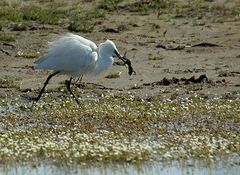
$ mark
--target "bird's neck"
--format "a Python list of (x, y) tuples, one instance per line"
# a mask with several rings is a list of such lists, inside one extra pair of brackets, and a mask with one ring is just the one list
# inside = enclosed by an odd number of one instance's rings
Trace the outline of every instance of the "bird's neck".
[(112, 66), (113, 62), (113, 58), (112, 56), (107, 54), (103, 54), (99, 53), (98, 56), (98, 57), (95, 68), (95, 73), (98, 74), (106, 70), (110, 67)]

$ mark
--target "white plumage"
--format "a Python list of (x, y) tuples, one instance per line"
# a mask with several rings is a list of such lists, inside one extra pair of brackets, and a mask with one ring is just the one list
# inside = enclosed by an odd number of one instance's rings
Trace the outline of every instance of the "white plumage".
[(107, 40), (103, 43), (101, 43), (97, 48), (96, 44), (89, 40), (80, 36), (73, 34), (68, 34), (48, 44), (48, 48), (45, 55), (44, 55), (39, 59), (35, 62), (37, 69), (46, 69), (53, 70), (53, 73), (49, 75), (37, 98), (32, 99), (39, 100), (44, 90), (50, 79), (54, 76), (58, 74), (66, 74), (70, 76), (70, 80), (65, 82), (68, 90), (73, 96), (75, 100), (79, 103), (77, 98), (75, 97), (70, 88), (72, 78), (80, 76), (80, 77), (86, 74), (92, 74), (96, 75), (109, 68), (113, 63), (113, 57), (111, 56), (116, 56), (125, 62), (125, 58), (120, 55), (115, 45), (111, 40)]
[(115, 52), (116, 50), (118, 54), (118, 51), (115, 45), (112, 41), (108, 40), (100, 44), (97, 48), (96, 44), (89, 40), (77, 35), (72, 34), (68, 34), (64, 36), (50, 43), (49, 43), (47, 51), (45, 55), (35, 62), (37, 69), (47, 69), (56, 71), (60, 71), (60, 73), (67, 74), (74, 77), (83, 75), (88, 73), (96, 75), (110, 67), (113, 63), (112, 55), (116, 55)]

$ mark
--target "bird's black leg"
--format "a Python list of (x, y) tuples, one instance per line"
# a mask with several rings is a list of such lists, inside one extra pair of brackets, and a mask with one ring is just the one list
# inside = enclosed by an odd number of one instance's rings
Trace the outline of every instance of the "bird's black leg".
[(71, 90), (70, 86), (71, 84), (72, 78), (71, 76), (70, 80), (65, 82), (67, 89), (73, 97), (78, 104), (80, 104), (78, 100)]
[(51, 78), (59, 73), (59, 71), (56, 71), (54, 72), (48, 76), (46, 81), (45, 81), (44, 85), (41, 90), (38, 96), (37, 97), (33, 97), (30, 99), (38, 101), (41, 97), (43, 92), (44, 92), (44, 90), (48, 83)]
[(81, 83), (83, 76), (82, 74), (76, 81), (75, 83)]

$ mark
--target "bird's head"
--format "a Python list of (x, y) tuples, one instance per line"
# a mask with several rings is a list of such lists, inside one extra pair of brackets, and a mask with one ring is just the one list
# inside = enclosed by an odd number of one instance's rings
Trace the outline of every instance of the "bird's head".
[(100, 44), (100, 50), (101, 54), (109, 56), (115, 56), (117, 57), (125, 63), (123, 64), (127, 64), (129, 69), (129, 75), (136, 74), (136, 73), (133, 69), (131, 65), (131, 61), (126, 57), (121, 55), (120, 54), (118, 50), (113, 42), (114, 41), (108, 40), (107, 39), (104, 43)]
[(113, 41), (109, 40), (106, 40), (105, 42), (100, 45), (100, 48), (102, 49), (100, 49), (103, 54), (106, 55), (119, 57), (121, 59), (122, 57), (119, 52), (117, 48), (116, 47), (116, 46)]

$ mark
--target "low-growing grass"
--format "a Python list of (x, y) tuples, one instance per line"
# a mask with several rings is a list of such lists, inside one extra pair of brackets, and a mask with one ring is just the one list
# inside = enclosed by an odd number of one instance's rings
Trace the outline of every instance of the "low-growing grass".
[(140, 4), (136, 6), (134, 6), (134, 7), (129, 9), (130, 12), (135, 12), (142, 15), (147, 15), (149, 12), (150, 8), (148, 4), (143, 3), (141, 4)]
[(125, 0), (100, 0), (98, 4), (97, 8), (109, 11), (112, 11), (117, 10), (117, 5)]
[(12, 80), (8, 78), (3, 78), (5, 79), (0, 79), (0, 88), (19, 88), (19, 84), (18, 86), (17, 83)]
[(169, 0), (154, 0), (150, 2), (149, 1), (141, 2), (143, 3), (133, 2), (129, 3), (129, 7), (126, 6), (127, 11), (139, 14), (140, 15), (147, 15), (151, 13), (156, 13), (160, 20), (161, 19), (165, 19), (164, 21), (168, 21), (171, 19), (166, 20), (162, 15), (166, 17), (166, 13), (170, 18), (179, 17), (205, 19), (209, 20), (209, 18), (211, 22), (223, 22), (227, 20), (235, 20), (239, 19), (239, 13), (240, 9), (239, 6), (228, 6), (227, 3), (215, 2), (210, 2), (202, 0), (187, 1)]
[(58, 23), (59, 19), (59, 18), (56, 13), (57, 13), (56, 9), (46, 9), (36, 6), (31, 5), (33, 6), (28, 6), (24, 7), (21, 11), (22, 11), (22, 19), (29, 21), (27, 20), (37, 21), (44, 24), (53, 24), (53, 25)]
[(8, 7), (1, 7), (0, 14), (0, 20), (3, 21), (12, 21), (17, 22), (22, 21), (22, 12), (21, 14), (18, 10)]
[(215, 161), (218, 156), (228, 156), (239, 154), (240, 150), (239, 143), (240, 138), (238, 127), (240, 120), (240, 101), (217, 99), (207, 100), (197, 96), (193, 96), (189, 98), (174, 100), (164, 100), (160, 98), (151, 98), (145, 99), (128, 94), (110, 93), (105, 93), (101, 94), (96, 94), (82, 101), (79, 107), (72, 99), (63, 97), (54, 98), (52, 95), (46, 96), (39, 102), (27, 102), (23, 103), (5, 96), (1, 101), (1, 106), (7, 109), (1, 112), (4, 114), (0, 119), (0, 162), (18, 161), (47, 160), (61, 162), (78, 161), (121, 161), (125, 162), (132, 161), (155, 160), (201, 159)]
[[(101, 23), (100, 21), (104, 20), (105, 15), (121, 11), (123, 11), (140, 15), (156, 14), (162, 20), (167, 22), (174, 18), (184, 17), (189, 18), (205, 19), (212, 22), (223, 22), (227, 20), (238, 20), (239, 16), (240, 8), (237, 6), (232, 7), (228, 6), (224, 3), (220, 3), (207, 2), (203, 0), (186, 1), (170, 0), (158, 0), (139, 2), (125, 0), (112, 0), (110, 1), (102, 0), (98, 2), (92, 0), (85, 3), (91, 3), (91, 8), (84, 6), (84, 3), (77, 1), (67, 2), (43, 1), (42, 4), (30, 1), (31, 2), (21, 2), (14, 4), (7, 3), (0, 4), (0, 29), (7, 27), (13, 22), (19, 23), (31, 21), (34, 21), (40, 24), (61, 25), (65, 27), (67, 26), (70, 31), (83, 32), (92, 32), (95, 25)], [(121, 3), (126, 5), (124, 7)]]
[(71, 22), (68, 28), (71, 31), (78, 32), (82, 32), (87, 33), (92, 32), (94, 28), (94, 26), (98, 18), (102, 18), (105, 17), (105, 12), (103, 10), (99, 9), (92, 9), (94, 10), (85, 11), (80, 13), (78, 12), (72, 17), (71, 18)]
[[(75, 162), (84, 161), (126, 161), (156, 160), (201, 159), (215, 161), (218, 156), (240, 155), (239, 139), (240, 105), (239, 99), (230, 100), (226, 99), (203, 99), (198, 96), (184, 99), (166, 100), (157, 97), (149, 98), (143, 98), (127, 94), (123, 94), (112, 92), (103, 92), (99, 94), (94, 91), (94, 86), (87, 84), (84, 89), (93, 93), (93, 97), (82, 98), (80, 107), (76, 105), (74, 100), (65, 96), (55, 97), (51, 92), (65, 93), (66, 89), (60, 92), (58, 88), (45, 91), (51, 94), (46, 95), (38, 102), (33, 102), (13, 97), (7, 94), (1, 94), (0, 105), (0, 163), (6, 163), (10, 161), (23, 161), (42, 160)], [(168, 22), (177, 17), (196, 18), (201, 23), (192, 23), (196, 25), (206, 25), (200, 19), (210, 17), (214, 20), (224, 22), (225, 14), (229, 17), (239, 17), (239, 7), (230, 7), (213, 5), (209, 2), (201, 0), (191, 1), (151, 1), (136, 5), (133, 0), (124, 2), (135, 5), (128, 8), (118, 5), (124, 0), (116, 0), (108, 1), (102, 0), (97, 5), (85, 10), (78, 1), (74, 1), (77, 5), (70, 8), (63, 8), (67, 3), (59, 2), (56, 7), (36, 4), (16, 4), (12, 6), (0, 3), (0, 30), (12, 23), (16, 24), (14, 29), (18, 31), (27, 30), (27, 25), (22, 25), (34, 21), (34, 23), (56, 25), (61, 23), (71, 31), (82, 32), (92, 32), (96, 24), (107, 16), (120, 11), (129, 12), (134, 15), (138, 14), (143, 15), (153, 13), (158, 14), (159, 19)], [(120, 23), (117, 27), (118, 31), (128, 30), (129, 26), (137, 26), (136, 18), (132, 17), (128, 22)], [(30, 51), (18, 52), (16, 56), (27, 58), (35, 58), (39, 56), (38, 52)], [(0, 80), (1, 88), (17, 88), (16, 83), (8, 79)], [(0, 41), (15, 41), (15, 36), (3, 33), (0, 37)], [(147, 58), (151, 60), (161, 60), (164, 56), (151, 54)], [(107, 78), (118, 78), (120, 73), (111, 73)], [(52, 0), (40, 2), (52, 4)], [(154, 30), (161, 27), (157, 25), (152, 28)], [(94, 3), (94, 0), (88, 0), (87, 3)], [(193, 70), (185, 70), (186, 74)], [(152, 44), (155, 40), (149, 40)]]
[(15, 36), (6, 34), (0, 34), (0, 41), (6, 41), (10, 42), (15, 41)]
[(81, 32), (88, 33), (93, 31), (94, 25), (91, 21), (87, 20), (85, 17), (81, 16), (77, 17), (75, 17), (68, 27), (68, 30), (76, 32)]
[(0, 18), (2, 21), (17, 22), (27, 21), (31, 20), (32, 21), (36, 21), (43, 24), (57, 24), (59, 19), (58, 15), (56, 14), (56, 10), (46, 9), (44, 9), (40, 7), (31, 5), (32, 6), (25, 6), (17, 9), (9, 7), (4, 7), (0, 12)]

